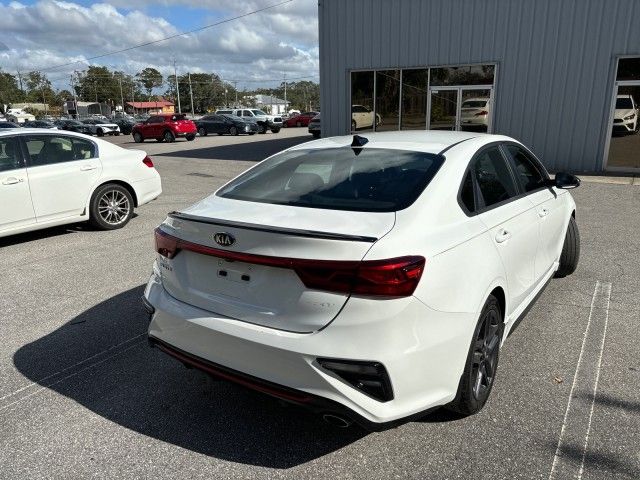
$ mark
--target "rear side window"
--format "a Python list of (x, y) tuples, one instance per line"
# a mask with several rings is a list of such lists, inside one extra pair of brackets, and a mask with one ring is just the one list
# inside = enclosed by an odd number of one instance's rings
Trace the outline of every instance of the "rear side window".
[(34, 167), (39, 166), (65, 162), (95, 158), (97, 152), (94, 144), (86, 140), (77, 138), (58, 136), (33, 135), (24, 137), (31, 162), (30, 166)]
[(530, 192), (544, 187), (547, 185), (546, 178), (541, 172), (529, 154), (520, 147), (513, 145), (506, 145), (505, 148), (515, 167), (515, 174), (525, 192)]
[(19, 152), (19, 147), (16, 139), (11, 137), (0, 137), (0, 172), (13, 170), (22, 168), (22, 164)]
[(186, 114), (177, 114), (179, 115), (174, 115), (171, 117), (171, 121), (176, 121), (185, 120), (186, 118)]
[(462, 185), (460, 193), (460, 199), (463, 204), (470, 213), (475, 212), (475, 199), (473, 187), (473, 180), (471, 174), (471, 172), (467, 172)]
[(389, 212), (404, 209), (415, 201), (434, 177), (444, 160), (442, 156), (428, 153), (385, 149), (363, 149), (358, 156), (351, 148), (300, 150), (281, 153), (267, 160), (221, 189), (217, 195), (222, 197), (248, 201), (313, 208), (356, 211)]
[(519, 194), (507, 165), (498, 147), (491, 147), (481, 153), (476, 159), (472, 170), (485, 206), (488, 207), (507, 200)]

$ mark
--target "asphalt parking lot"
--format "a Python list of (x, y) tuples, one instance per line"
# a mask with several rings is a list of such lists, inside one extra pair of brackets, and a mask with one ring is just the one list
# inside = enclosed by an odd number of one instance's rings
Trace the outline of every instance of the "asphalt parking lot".
[(271, 153), (312, 138), (302, 128), (248, 137), (204, 137), (191, 142), (133, 144), (130, 136), (113, 137), (112, 142), (148, 151), (162, 176), (164, 192), (159, 199), (138, 209), (136, 217), (122, 230), (101, 233), (78, 225), (0, 239), (3, 268), (0, 277), (0, 478), (157, 478), (263, 478), (596, 479), (640, 479), (640, 234), (640, 186), (585, 182), (575, 193), (582, 240), (581, 264), (574, 276), (553, 280), (502, 349), (497, 382), (487, 406), (476, 416), (460, 419), (440, 411), (386, 432), (369, 434), (357, 428), (335, 429), (306, 411), (224, 382), (216, 382), (147, 346), (145, 336), (147, 321), (140, 299), (153, 259), (153, 230), (169, 211), (185, 207)]

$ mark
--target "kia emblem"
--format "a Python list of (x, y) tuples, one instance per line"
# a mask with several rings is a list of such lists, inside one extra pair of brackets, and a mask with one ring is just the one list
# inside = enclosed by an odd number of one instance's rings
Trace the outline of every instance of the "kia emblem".
[(231, 234), (224, 232), (218, 232), (220, 233), (215, 233), (213, 238), (216, 243), (222, 246), (228, 247), (234, 244), (235, 243), (235, 239)]

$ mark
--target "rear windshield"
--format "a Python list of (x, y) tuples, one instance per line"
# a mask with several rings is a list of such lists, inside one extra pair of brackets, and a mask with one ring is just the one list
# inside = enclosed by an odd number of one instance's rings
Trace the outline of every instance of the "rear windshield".
[(186, 114), (176, 114), (178, 115), (174, 115), (171, 117), (171, 121), (175, 121), (184, 120), (186, 119)]
[(414, 202), (433, 178), (444, 161), (444, 157), (433, 154), (400, 150), (364, 148), (358, 156), (351, 147), (330, 149), (315, 149), (284, 152), (268, 159), (224, 187), (216, 194), (221, 197), (256, 202), (325, 209), (378, 212), (389, 212), (404, 209)]

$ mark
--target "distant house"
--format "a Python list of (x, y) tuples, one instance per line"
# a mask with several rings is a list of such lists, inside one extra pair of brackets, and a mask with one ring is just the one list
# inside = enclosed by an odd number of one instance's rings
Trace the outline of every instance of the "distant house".
[(253, 97), (258, 108), (265, 110), (274, 115), (281, 115), (288, 111), (289, 107), (291, 103), (282, 99), (273, 96), (267, 95), (258, 94)]
[(127, 113), (142, 114), (175, 113), (175, 107), (173, 102), (161, 98), (155, 101), (129, 102), (126, 103), (125, 109)]
[(64, 103), (63, 109), (64, 114), (76, 117), (84, 117), (92, 115), (98, 115), (111, 116), (111, 106), (105, 103), (87, 102), (69, 100)]

